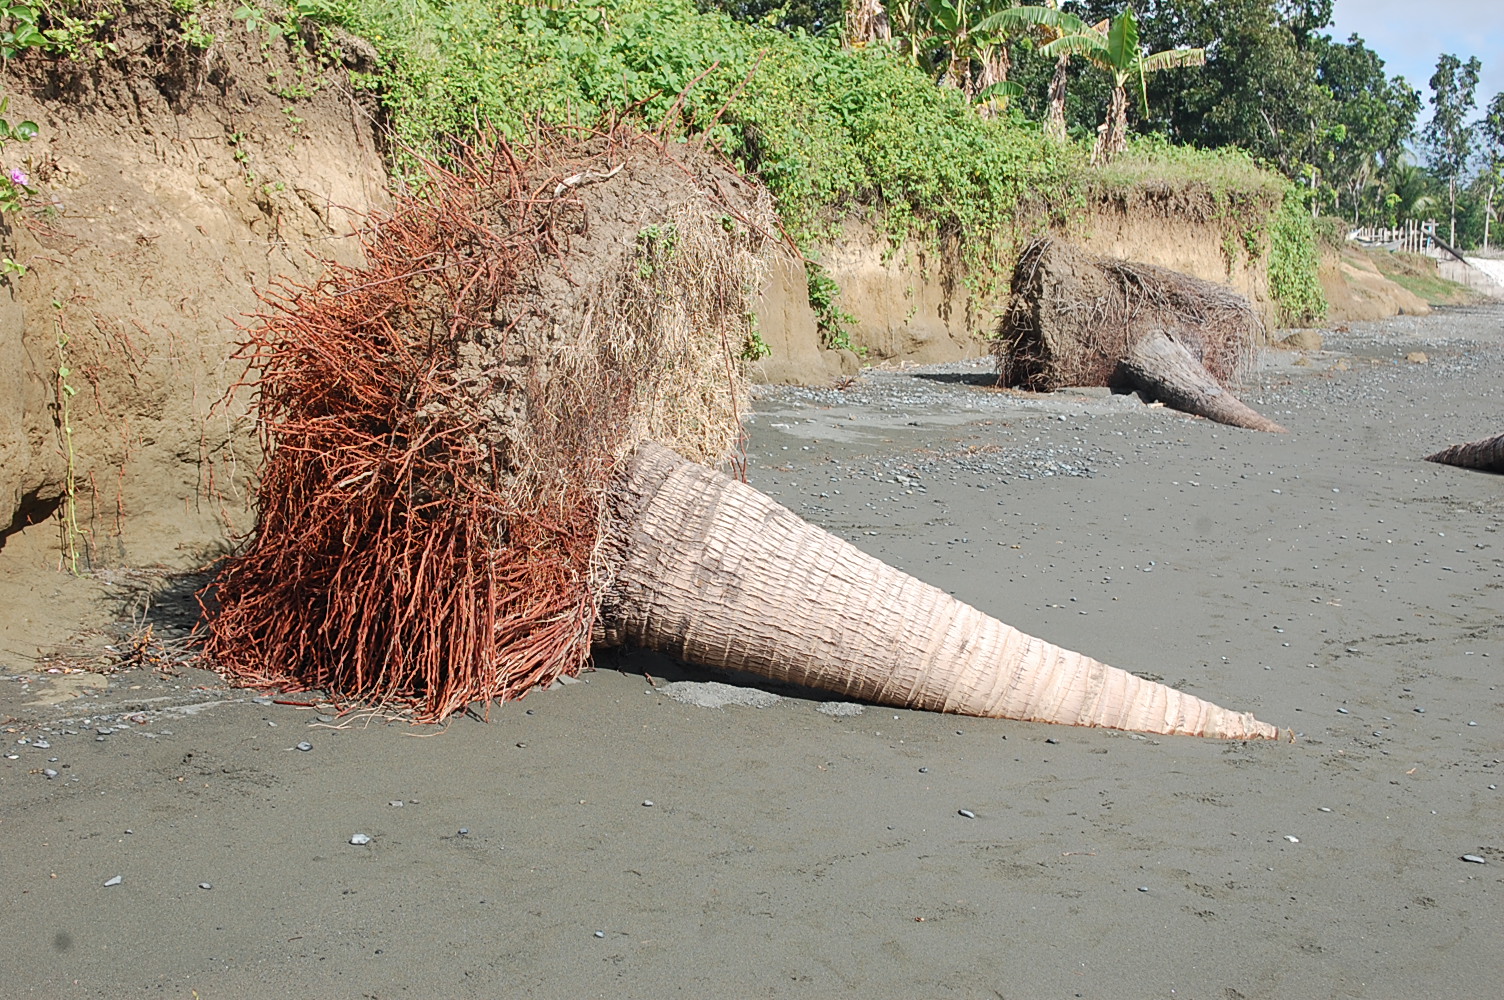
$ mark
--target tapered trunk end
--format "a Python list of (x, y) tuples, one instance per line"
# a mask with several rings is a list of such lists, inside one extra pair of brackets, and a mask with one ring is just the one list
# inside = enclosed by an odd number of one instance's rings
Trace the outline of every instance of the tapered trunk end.
[(1121, 366), (1122, 374), (1137, 388), (1173, 408), (1232, 426), (1274, 433), (1288, 433), (1286, 428), (1253, 410), (1220, 385), (1204, 366), (1186, 347), (1163, 330), (1156, 330), (1133, 345)]
[(658, 445), (640, 446), (610, 497), (608, 522), (602, 540), (598, 641), (654, 649), (690, 662), (718, 666), (878, 704), (988, 717), (1235, 739), (1275, 738), (1276, 728), (1027, 635), (817, 529), (752, 488), (685, 460)]
[(1459, 445), (1454, 445), (1426, 457), (1427, 461), (1454, 466), (1498, 473), (1504, 473), (1504, 433), (1494, 437)]

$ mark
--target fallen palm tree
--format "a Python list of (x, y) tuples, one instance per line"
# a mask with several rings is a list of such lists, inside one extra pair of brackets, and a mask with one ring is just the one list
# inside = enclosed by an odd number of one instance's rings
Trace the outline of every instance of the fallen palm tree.
[(1504, 473), (1504, 433), (1496, 436), (1458, 445), (1451, 446), (1426, 457), (1427, 461), (1467, 468), (1499, 473)]
[(364, 269), (333, 269), (321, 286), (285, 290), (249, 340), (266, 452), (255, 532), (218, 578), (206, 649), (221, 669), (242, 682), (406, 705), (418, 719), (439, 719), (476, 700), (513, 698), (587, 664), (593, 644), (632, 644), (885, 704), (1000, 717), (1235, 738), (1275, 737), (1275, 728), (1030, 637), (880, 563), (707, 465), (733, 452), (745, 393), (739, 360), (775, 224), (766, 195), (707, 154), (622, 133), (580, 141), (545, 141), (516, 156), (506, 146), (453, 172), (437, 172), (429, 191), (368, 233)]
[(1265, 336), (1263, 321), (1247, 300), (1232, 289), (1161, 267), (1092, 255), (1064, 241), (1041, 237), (1025, 247), (1012, 277), (1010, 305), (992, 345), (1001, 384), (1045, 392), (1072, 386), (1104, 386), (1135, 391), (1179, 410), (1231, 425), (1272, 432), (1286, 430), (1240, 402), (1226, 387), (1241, 382)]

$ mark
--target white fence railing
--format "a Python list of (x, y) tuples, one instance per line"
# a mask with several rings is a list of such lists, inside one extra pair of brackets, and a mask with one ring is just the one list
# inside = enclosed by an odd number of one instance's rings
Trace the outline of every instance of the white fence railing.
[(1372, 246), (1378, 246), (1392, 250), (1440, 256), (1444, 253), (1436, 244), (1434, 238), (1437, 223), (1430, 220), (1424, 221), (1408, 220), (1404, 225), (1394, 228), (1363, 227), (1350, 232), (1349, 238)]

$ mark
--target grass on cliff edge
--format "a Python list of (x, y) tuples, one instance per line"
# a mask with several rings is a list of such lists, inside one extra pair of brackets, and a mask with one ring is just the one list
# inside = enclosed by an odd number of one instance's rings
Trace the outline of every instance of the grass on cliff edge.
[(1479, 304), (1494, 301), (1485, 295), (1440, 275), (1437, 262), (1427, 255), (1376, 249), (1363, 249), (1363, 253), (1373, 262), (1383, 276), (1412, 292), (1432, 306)]

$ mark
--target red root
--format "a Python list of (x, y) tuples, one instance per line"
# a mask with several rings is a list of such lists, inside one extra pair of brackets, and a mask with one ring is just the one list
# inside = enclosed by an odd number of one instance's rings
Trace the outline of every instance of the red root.
[[(436, 171), (428, 196), (409, 200), (366, 239), (366, 268), (333, 268), (321, 283), (264, 296), (271, 308), (245, 346), (267, 458), (260, 478), (258, 523), (244, 553), (228, 561), (214, 586), (206, 651), (218, 668), (240, 683), (292, 691), (314, 689), (411, 708), (417, 720), (439, 719), (475, 700), (514, 697), (586, 662), (595, 612), (587, 571), (596, 540), (606, 464), (587, 455), (544, 454), (552, 468), (571, 470), (551, 480), (525, 475), (510, 444), (490, 432), (483, 406), (489, 392), (459, 375), (459, 346), (484, 342), (495, 357), (523, 351), (498, 323), (498, 310), (542, 260), (556, 258), (555, 224), (563, 203), (552, 196), (554, 177), (523, 169), (503, 143), (494, 156), (452, 172)], [(577, 443), (555, 440), (554, 452), (570, 452)]]

